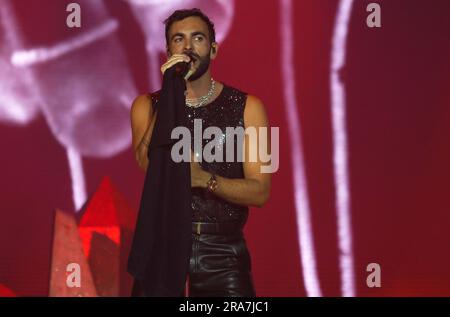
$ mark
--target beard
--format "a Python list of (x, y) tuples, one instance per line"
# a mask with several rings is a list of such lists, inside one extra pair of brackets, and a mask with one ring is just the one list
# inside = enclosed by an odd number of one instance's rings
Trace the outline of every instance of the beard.
[(198, 66), (196, 70), (188, 79), (188, 81), (194, 81), (198, 79), (206, 73), (209, 67), (211, 59), (210, 60), (210, 56), (208, 53), (205, 57), (201, 57), (195, 54), (190, 54), (191, 58), (193, 58), (198, 61)]

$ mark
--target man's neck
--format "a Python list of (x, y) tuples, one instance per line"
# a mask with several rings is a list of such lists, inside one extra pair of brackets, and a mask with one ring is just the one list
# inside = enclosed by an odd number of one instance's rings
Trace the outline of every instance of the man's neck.
[(186, 86), (187, 93), (187, 97), (185, 98), (194, 99), (203, 96), (207, 94), (211, 86), (211, 75), (209, 69), (208, 71), (204, 73), (201, 77), (194, 81), (187, 81)]

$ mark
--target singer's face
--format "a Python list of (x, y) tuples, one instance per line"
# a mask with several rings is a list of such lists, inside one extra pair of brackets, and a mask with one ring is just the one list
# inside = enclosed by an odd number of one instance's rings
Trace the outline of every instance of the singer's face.
[(189, 81), (193, 81), (201, 77), (209, 68), (211, 57), (211, 47), (208, 28), (205, 22), (203, 22), (199, 17), (189, 17), (173, 23), (169, 31), (169, 42), (168, 49), (171, 54), (181, 54), (189, 52), (194, 60), (192, 67), (196, 69), (189, 79)]

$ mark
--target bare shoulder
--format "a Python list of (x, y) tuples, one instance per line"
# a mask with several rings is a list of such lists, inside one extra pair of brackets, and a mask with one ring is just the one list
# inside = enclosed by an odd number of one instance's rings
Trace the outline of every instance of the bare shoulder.
[(151, 116), (152, 112), (152, 102), (151, 98), (149, 94), (143, 94), (138, 96), (134, 99), (134, 100), (131, 107), (131, 115), (132, 117), (136, 116), (141, 117), (145, 115), (146, 117)]
[(257, 97), (253, 95), (247, 95), (247, 97), (244, 112), (244, 120), (245, 126), (263, 126), (268, 124), (268, 118), (267, 113), (264, 105), (262, 101)]
[(153, 116), (152, 107), (152, 103), (150, 95), (143, 94), (136, 97), (132, 104), (130, 112), (131, 126), (133, 135), (133, 139), (137, 139), (141, 139), (147, 127), (151, 121)]

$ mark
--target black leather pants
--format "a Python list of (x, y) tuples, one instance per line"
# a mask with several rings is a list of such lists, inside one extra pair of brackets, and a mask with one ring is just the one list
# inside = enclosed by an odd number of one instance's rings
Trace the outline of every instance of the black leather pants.
[(251, 270), (251, 259), (242, 232), (228, 234), (220, 234), (192, 233), (192, 251), (190, 259), (190, 271), (188, 281), (188, 289), (186, 293), (190, 297), (251, 297), (255, 296), (255, 292), (252, 279)]
[[(216, 229), (209, 226), (202, 226), (200, 231), (193, 223), (192, 244), (192, 250), (190, 258), (190, 262), (189, 275), (187, 281), (187, 287), (181, 296), (198, 297), (255, 297), (255, 292), (251, 272), (251, 260), (243, 234), (241, 229), (236, 230), (235, 226), (219, 226), (218, 232), (211, 233)], [(140, 281), (135, 280), (132, 292), (132, 296), (146, 296), (143, 292)], [(207, 233), (201, 232), (205, 229)]]

